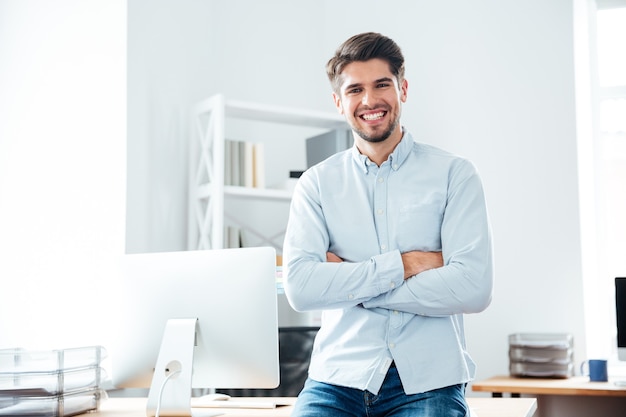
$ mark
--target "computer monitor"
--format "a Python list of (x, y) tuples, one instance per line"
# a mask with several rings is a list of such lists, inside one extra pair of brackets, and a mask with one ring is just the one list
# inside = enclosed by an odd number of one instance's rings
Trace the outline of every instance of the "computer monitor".
[(118, 332), (109, 349), (113, 385), (118, 388), (150, 388), (147, 415), (155, 415), (157, 408), (161, 415), (191, 415), (191, 388), (275, 388), (279, 383), (276, 266), (275, 249), (267, 247), (248, 248), (188, 251), (124, 255), (121, 264), (121, 283), (119, 304), (122, 314), (117, 323)]
[(626, 277), (615, 277), (615, 290), (617, 334), (618, 356), (619, 360), (626, 361)]

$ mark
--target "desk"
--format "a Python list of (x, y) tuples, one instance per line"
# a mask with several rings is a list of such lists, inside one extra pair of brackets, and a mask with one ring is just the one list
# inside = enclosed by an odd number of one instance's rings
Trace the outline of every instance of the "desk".
[(623, 417), (626, 406), (626, 387), (620, 387), (611, 382), (590, 382), (588, 377), (573, 377), (565, 379), (517, 378), (507, 376), (496, 376), (483, 381), (475, 381), (472, 386), (472, 391), (491, 392), (492, 396), (499, 397), (506, 393), (516, 396), (537, 397), (537, 417), (585, 417), (592, 416), (615, 417)]
[[(479, 417), (532, 417), (536, 409), (536, 400), (532, 398), (467, 398), (467, 402)], [(147, 400), (143, 398), (112, 398), (102, 401), (98, 412), (88, 414), (88, 417), (145, 417), (145, 409)], [(223, 411), (225, 416), (234, 417), (288, 417), (292, 409), (292, 405), (285, 405), (272, 410), (249, 409), (210, 409), (214, 411)], [(277, 398), (277, 403), (291, 404), (295, 402), (295, 398)]]
[(619, 387), (611, 382), (590, 382), (588, 377), (574, 377), (563, 379), (516, 378), (508, 376), (496, 376), (483, 381), (477, 381), (473, 383), (472, 391), (491, 392), (494, 397), (500, 396), (504, 393), (509, 393), (513, 395), (525, 394), (538, 395), (562, 395), (585, 396), (620, 397), (626, 397), (626, 387)]

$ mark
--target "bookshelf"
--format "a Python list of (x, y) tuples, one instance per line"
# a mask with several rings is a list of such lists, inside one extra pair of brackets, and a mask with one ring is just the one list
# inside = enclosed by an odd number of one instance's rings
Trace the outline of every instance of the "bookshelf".
[[(247, 209), (261, 202), (267, 212), (265, 218), (273, 217), (279, 210), (274, 211), (271, 207), (276, 204), (288, 206), (292, 194), (288, 189), (272, 188), (257, 188), (229, 185), (225, 185), (225, 171), (228, 167), (225, 158), (225, 145), (228, 138), (226, 133), (228, 125), (255, 122), (263, 123), (266, 131), (282, 125), (295, 127), (295, 132), (302, 127), (302, 132), (278, 139), (287, 141), (296, 140), (304, 141), (314, 131), (320, 132), (347, 127), (344, 118), (338, 114), (225, 99), (223, 94), (218, 94), (198, 103), (193, 109), (192, 134), (190, 145), (189, 234), (188, 245), (189, 249), (218, 249), (224, 247), (224, 234), (226, 224), (234, 224), (260, 239), (263, 245), (270, 245), (276, 248), (278, 253), (282, 253), (282, 240), (287, 219), (272, 219), (280, 223), (280, 230), (266, 231), (259, 225), (265, 221), (253, 218), (252, 213), (258, 209)], [(286, 155), (280, 155), (277, 161), (287, 162), (291, 159)], [(236, 210), (227, 209), (227, 203), (236, 205)], [(290, 167), (286, 166), (284, 170), (287, 175)], [(266, 153), (266, 163), (270, 156)], [(284, 217), (284, 209), (280, 215)]]

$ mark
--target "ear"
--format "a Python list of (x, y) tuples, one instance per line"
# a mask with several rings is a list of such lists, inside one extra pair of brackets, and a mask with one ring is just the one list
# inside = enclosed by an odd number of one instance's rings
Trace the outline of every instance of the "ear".
[(337, 93), (333, 92), (332, 95), (334, 103), (339, 113), (343, 115), (344, 114), (343, 109), (341, 103), (341, 99), (339, 95)]
[(405, 103), (407, 99), (408, 85), (408, 81), (405, 79), (403, 79), (401, 83), (400, 90), (400, 94), (401, 92), (400, 98), (403, 103)]

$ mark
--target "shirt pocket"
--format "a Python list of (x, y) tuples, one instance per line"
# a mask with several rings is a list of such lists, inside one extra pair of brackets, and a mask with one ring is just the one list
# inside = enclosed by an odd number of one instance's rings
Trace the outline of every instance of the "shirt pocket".
[(440, 251), (442, 246), (441, 243), (441, 227), (443, 214), (435, 205), (419, 205), (413, 204), (400, 207), (398, 214), (397, 233), (396, 232), (398, 248), (401, 252), (413, 250), (428, 251)]

